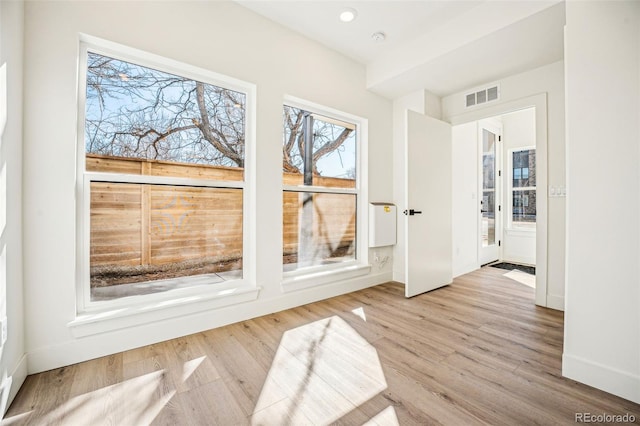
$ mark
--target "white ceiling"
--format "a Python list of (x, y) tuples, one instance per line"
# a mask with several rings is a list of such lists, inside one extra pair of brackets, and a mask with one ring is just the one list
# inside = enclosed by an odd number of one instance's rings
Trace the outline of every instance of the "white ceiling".
[[(235, 0), (240, 4), (278, 23), (366, 65), (367, 71), (367, 85), (370, 90), (392, 99), (417, 90), (426, 89), (441, 97), (513, 74), (561, 60), (563, 56), (564, 3), (558, 0), (513, 0), (509, 1), (487, 0), (462, 1), (458, 0), (350, 0)], [(343, 23), (338, 18), (339, 13), (347, 7), (355, 9), (359, 14), (352, 23)], [(384, 42), (376, 42), (370, 37), (376, 31), (382, 31), (388, 36)]]

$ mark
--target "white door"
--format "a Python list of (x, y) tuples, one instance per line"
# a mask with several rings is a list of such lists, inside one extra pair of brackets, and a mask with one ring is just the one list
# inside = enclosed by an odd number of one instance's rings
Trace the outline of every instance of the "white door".
[(502, 228), (501, 184), (502, 179), (500, 167), (501, 161), (500, 134), (501, 132), (499, 128), (488, 123), (480, 121), (479, 126), (479, 192), (480, 196), (478, 209), (479, 215), (479, 263), (483, 265), (500, 259), (500, 252)]
[(405, 155), (405, 189), (407, 204), (404, 208), (405, 232), (405, 296), (410, 297), (450, 284), (452, 280), (452, 174), (451, 124), (411, 111), (407, 111), (407, 135)]

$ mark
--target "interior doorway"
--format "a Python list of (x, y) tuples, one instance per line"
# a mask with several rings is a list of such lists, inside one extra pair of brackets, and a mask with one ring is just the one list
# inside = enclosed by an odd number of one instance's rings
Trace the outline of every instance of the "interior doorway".
[[(471, 108), (466, 112), (449, 118), (452, 128), (452, 191), (453, 195), (452, 206), (452, 231), (453, 239), (452, 252), (454, 277), (473, 271), (480, 267), (477, 254), (477, 238), (470, 237), (478, 228), (478, 188), (475, 184), (477, 179), (478, 163), (476, 155), (469, 155), (466, 145), (462, 143), (465, 135), (477, 135), (477, 125), (472, 124), (479, 120), (529, 109), (535, 114), (535, 126), (532, 135), (536, 136), (532, 143), (536, 149), (536, 188), (535, 263), (535, 305), (546, 307), (554, 304), (549, 300), (547, 280), (548, 232), (548, 180), (547, 176), (548, 128), (548, 102), (546, 92), (532, 96), (499, 102), (479, 108)], [(511, 233), (521, 233), (519, 229)], [(509, 217), (505, 211), (504, 217)]]
[(536, 282), (537, 212), (536, 127), (536, 113), (535, 106), (453, 126), (452, 130), (454, 186), (453, 214), (454, 258), (454, 277), (478, 268), (482, 265), (501, 263), (506, 270), (518, 270), (510, 277), (534, 288)]

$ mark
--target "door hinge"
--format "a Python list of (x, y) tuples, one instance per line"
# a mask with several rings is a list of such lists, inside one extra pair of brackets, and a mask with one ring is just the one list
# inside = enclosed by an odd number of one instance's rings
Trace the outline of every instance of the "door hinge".
[(498, 141), (501, 142), (501, 135), (498, 136)]
[(501, 212), (501, 205), (498, 206), (498, 211)]
[(498, 245), (500, 248), (501, 244), (501, 240), (498, 241)]
[(498, 171), (498, 176), (501, 177), (501, 170)]

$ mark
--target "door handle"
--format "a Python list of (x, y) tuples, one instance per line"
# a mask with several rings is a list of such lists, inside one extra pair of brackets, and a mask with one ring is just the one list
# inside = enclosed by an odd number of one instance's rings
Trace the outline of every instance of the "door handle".
[(404, 210), (403, 214), (411, 216), (417, 214), (422, 214), (422, 211), (418, 211), (413, 209), (408, 209), (410, 210)]

